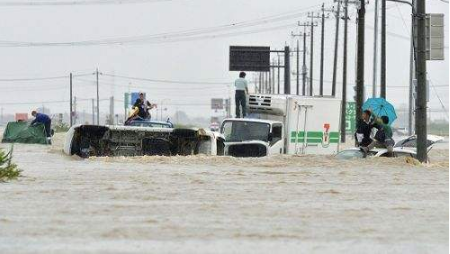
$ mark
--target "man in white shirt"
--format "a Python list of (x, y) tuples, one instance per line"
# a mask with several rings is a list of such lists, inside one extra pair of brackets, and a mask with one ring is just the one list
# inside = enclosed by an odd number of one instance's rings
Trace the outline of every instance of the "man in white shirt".
[(240, 107), (242, 107), (242, 118), (245, 118), (246, 114), (246, 94), (248, 94), (248, 83), (246, 79), (245, 80), (246, 73), (244, 72), (240, 72), (239, 77), (235, 82), (235, 87), (236, 91), (235, 93), (236, 113), (236, 118), (240, 118), (241, 114)]

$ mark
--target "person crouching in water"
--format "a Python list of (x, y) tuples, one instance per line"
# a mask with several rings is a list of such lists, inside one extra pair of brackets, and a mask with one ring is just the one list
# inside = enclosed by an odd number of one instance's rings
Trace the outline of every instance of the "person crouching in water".
[(235, 90), (236, 88), (235, 94), (236, 114), (236, 118), (240, 118), (241, 116), (240, 107), (242, 107), (242, 118), (246, 118), (246, 94), (248, 94), (248, 83), (246, 79), (245, 80), (246, 74), (245, 72), (241, 72), (240, 71), (239, 78), (235, 80)]
[(366, 147), (362, 147), (362, 149), (366, 155), (369, 151), (375, 147), (379, 147), (386, 148), (388, 152), (388, 156), (391, 157), (393, 156), (393, 148), (395, 143), (392, 137), (393, 137), (392, 129), (389, 125), (389, 118), (386, 116), (381, 116), (383, 117), (375, 119), (374, 127), (378, 129), (376, 133), (373, 141)]
[(359, 147), (365, 147), (369, 146), (372, 142), (373, 141), (371, 137), (371, 131), (373, 127), (373, 123), (371, 121), (371, 111), (369, 110), (364, 110), (362, 114), (361, 119), (358, 121), (357, 128), (355, 135), (355, 137), (357, 141)]
[(35, 110), (31, 112), (32, 116), (36, 118), (31, 122), (30, 126), (34, 126), (39, 123), (43, 124), (45, 128), (46, 135), (47, 137), (51, 137), (51, 119), (48, 115), (41, 113), (37, 113)]

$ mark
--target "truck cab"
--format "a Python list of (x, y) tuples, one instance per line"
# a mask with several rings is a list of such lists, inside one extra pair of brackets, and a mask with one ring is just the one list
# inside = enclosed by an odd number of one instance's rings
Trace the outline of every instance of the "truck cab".
[(256, 119), (248, 119), (233, 118), (229, 119), (225, 119), (222, 124), (221, 128), (221, 132), (224, 136), (226, 141), (225, 146), (225, 154), (235, 157), (261, 157), (276, 154), (282, 154), (284, 150), (284, 127), (282, 122)]

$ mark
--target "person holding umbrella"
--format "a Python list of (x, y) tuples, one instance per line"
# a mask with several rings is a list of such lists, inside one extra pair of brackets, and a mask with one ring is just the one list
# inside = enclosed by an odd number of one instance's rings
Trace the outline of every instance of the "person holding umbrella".
[(395, 142), (393, 139), (393, 134), (391, 126), (390, 126), (397, 117), (393, 106), (383, 98), (369, 98), (363, 105), (362, 110), (370, 110), (375, 118), (373, 126), (377, 129), (374, 139), (369, 145), (365, 147), (361, 147), (361, 149), (365, 154), (369, 151), (375, 147), (385, 147), (388, 151), (388, 155), (392, 156), (393, 149)]
[(374, 125), (375, 128), (377, 128), (377, 131), (373, 140), (368, 146), (362, 148), (362, 149), (366, 155), (369, 151), (375, 147), (383, 147), (387, 149), (389, 157), (392, 157), (393, 149), (395, 142), (393, 139), (393, 133), (391, 127), (388, 123), (389, 123), (389, 117), (387, 116), (380, 116), (382, 117), (376, 119)]

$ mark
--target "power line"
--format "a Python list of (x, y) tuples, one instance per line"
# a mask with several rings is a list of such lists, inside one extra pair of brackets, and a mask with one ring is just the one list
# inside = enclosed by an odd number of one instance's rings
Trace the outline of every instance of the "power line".
[(175, 80), (155, 79), (145, 78), (139, 77), (135, 77), (119, 75), (114, 74), (102, 73), (103, 76), (115, 77), (124, 79), (135, 80), (152, 82), (161, 83), (181, 84), (198, 84), (217, 85), (229, 85), (233, 83), (231, 82), (215, 82), (195, 81), (185, 81)]
[(445, 106), (440, 97), (438, 92), (436, 91), (435, 87), (436, 87), (432, 81), (430, 79), (429, 81), (432, 87), (434, 92), (435, 92), (435, 94), (437, 97), (441, 105), (441, 106), (445, 113), (447, 117), (447, 119), (449, 118), (448, 111)]
[(43, 80), (47, 80), (64, 79), (69, 78), (68, 74), (67, 76), (59, 76), (49, 77), (31, 78), (16, 78), (4, 79), (0, 79), (1, 82), (7, 82), (24, 81), (32, 81)]
[[(66, 76), (54, 76), (44, 77), (20, 78), (2, 78), (1, 77), (0, 82), (14, 82), (31, 81), (50, 80), (69, 79), (69, 75), (64, 75)], [(87, 76), (92, 74), (79, 74), (77, 75), (72, 75), (75, 76), (79, 77), (82, 76)]]
[[(198, 38), (193, 36), (205, 36), (208, 34), (212, 38), (227, 36), (233, 36), (243, 34), (256, 33), (281, 28), (284, 26), (271, 27), (266, 29), (262, 29), (251, 31), (242, 31), (238, 33), (218, 34), (218, 32), (223, 32), (229, 30), (233, 30), (257, 26), (265, 24), (271, 24), (278, 22), (295, 19), (297, 19), (301, 16), (306, 14), (306, 10), (318, 5), (302, 8), (302, 9), (265, 17), (257, 19), (223, 25), (219, 26), (188, 30), (170, 33), (148, 34), (148, 35), (125, 37), (121, 37), (109, 39), (103, 39), (79, 41), (61, 42), (34, 42), (12, 41), (0, 41), (0, 47), (26, 47), (49, 46), (81, 46), (104, 45), (122, 45), (124, 44), (144, 42), (148, 43), (152, 42), (157, 43), (162, 41), (166, 42), (171, 40), (176, 41)], [(292, 27), (294, 24), (290, 24)], [(288, 25), (284, 25), (285, 28)]]
[[(37, 87), (33, 85), (32, 86), (20, 87), (15, 86), (13, 87), (1, 88), (0, 86), (0, 91), (3, 92), (16, 92), (20, 91), (22, 93), (30, 92), (43, 91), (47, 91), (60, 90), (69, 89), (67, 85), (65, 86), (62, 85), (49, 87), (40, 87), (42, 86)], [(84, 86), (88, 86), (86, 85), (77, 85), (76, 87)]]
[(77, 1), (38, 1), (40, 2), (32, 1), (4, 1), (0, 2), (0, 6), (58, 6), (81, 5), (108, 5), (137, 4), (148, 3), (165, 2), (169, 2), (173, 0), (115, 0), (91, 0), (81, 1)]
[[(164, 88), (158, 87), (158, 88), (147, 86), (139, 86), (131, 84), (119, 84), (111, 82), (105, 81), (100, 81), (99, 84), (102, 85), (113, 85), (117, 87), (127, 88), (144, 89), (150, 89), (153, 91), (171, 91), (192, 90), (196, 90), (203, 91), (208, 90), (208, 91), (217, 89), (223, 90), (228, 88), (226, 87), (193, 87), (170, 87), (172, 88), (162, 87)], [(84, 82), (87, 82), (91, 83), (96, 82), (95, 80), (91, 80), (79, 79), (75, 79), (76, 80)]]
[[(67, 103), (71, 101), (69, 100), (57, 100), (55, 101), (49, 101), (31, 102), (0, 102), (0, 105), (29, 105), (40, 104), (38, 105), (47, 104), (52, 104)], [(93, 99), (85, 99), (77, 97), (77, 102), (82, 101), (89, 101)], [(100, 101), (108, 101), (111, 99), (109, 98), (103, 98), (105, 99), (100, 99)]]

